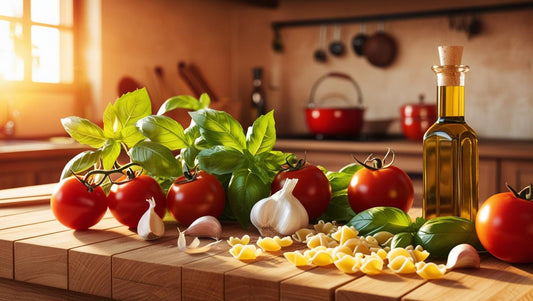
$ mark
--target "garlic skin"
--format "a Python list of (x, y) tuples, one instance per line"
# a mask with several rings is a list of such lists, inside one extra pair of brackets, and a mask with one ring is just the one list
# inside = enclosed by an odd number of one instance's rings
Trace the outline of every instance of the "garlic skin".
[(137, 226), (137, 232), (140, 237), (145, 240), (154, 240), (163, 236), (165, 232), (165, 226), (163, 221), (157, 214), (154, 210), (156, 204), (154, 198), (145, 200), (149, 203), (149, 208), (143, 215), (140, 219)]
[(252, 208), (250, 215), (250, 219), (252, 223), (259, 231), (262, 236), (285, 236), (293, 234), (300, 229), (308, 226), (309, 222), (307, 211), (296, 197), (292, 193), (299, 179), (287, 179), (282, 189), (272, 195), (257, 202)]
[(212, 238), (218, 240), (220, 237), (222, 231), (222, 227), (219, 220), (212, 216), (202, 216), (194, 221), (187, 229), (182, 232), (186, 235), (201, 237), (207, 237)]
[(449, 252), (447, 260), (446, 267), (449, 270), (460, 268), (480, 268), (480, 258), (478, 253), (476, 249), (472, 246), (468, 244), (461, 244), (456, 246)]

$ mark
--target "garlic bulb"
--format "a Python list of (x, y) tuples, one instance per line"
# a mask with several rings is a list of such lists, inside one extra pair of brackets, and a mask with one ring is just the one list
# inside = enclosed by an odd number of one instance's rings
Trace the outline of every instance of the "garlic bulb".
[(143, 215), (140, 219), (138, 223), (137, 230), (138, 235), (145, 240), (153, 240), (158, 238), (164, 235), (165, 229), (164, 223), (162, 219), (158, 216), (154, 209), (156, 205), (155, 200), (152, 198), (146, 200), (149, 204), (149, 208)]
[(188, 235), (200, 237), (209, 237), (217, 240), (220, 238), (222, 227), (218, 219), (212, 216), (202, 216), (194, 221), (184, 232), (185, 235)]
[(268, 236), (272, 237), (276, 235), (284, 236), (293, 234), (301, 228), (308, 226), (309, 220), (308, 215), (306, 210), (300, 202), (292, 193), (299, 179), (287, 179), (282, 189), (272, 195), (257, 202), (253, 207), (250, 214), (250, 218), (253, 225), (258, 229), (262, 236)]

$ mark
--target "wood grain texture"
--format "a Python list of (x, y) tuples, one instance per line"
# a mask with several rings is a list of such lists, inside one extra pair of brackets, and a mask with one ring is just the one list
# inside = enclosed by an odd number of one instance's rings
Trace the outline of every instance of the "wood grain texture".
[(313, 300), (334, 300), (335, 296), (335, 289), (364, 275), (361, 272), (351, 275), (343, 273), (333, 266), (326, 267), (309, 269), (305, 272), (288, 279), (281, 282), (280, 291), (280, 300), (292, 300), (296, 301)]
[(13, 268), (14, 256), (14, 245), (15, 241), (64, 231), (68, 231), (71, 230), (56, 221), (48, 221), (50, 222), (45, 222), (0, 230), (0, 277), (5, 278), (14, 279), (14, 272)]
[[(135, 232), (128, 230), (130, 233), (118, 238), (104, 241), (73, 248), (69, 250), (68, 275), (68, 289), (74, 291), (100, 296), (111, 298), (112, 294), (112, 256), (116, 254), (138, 249), (152, 245), (154, 242), (142, 240)], [(165, 234), (160, 240), (169, 240), (177, 235), (175, 225), (169, 225)], [(151, 255), (147, 252), (146, 256)]]
[(406, 294), (422, 285), (426, 281), (415, 274), (401, 275), (392, 273), (390, 270), (386, 270), (382, 273), (374, 276), (364, 276), (359, 278), (355, 281), (350, 282), (338, 288), (335, 293), (335, 301), (361, 300), (400, 300), (401, 296)]
[(40, 236), (15, 242), (14, 251), (14, 260), (15, 280), (65, 289), (68, 289), (68, 250), (72, 248), (107, 240), (119, 238), (130, 233), (127, 227), (120, 225), (116, 220), (109, 218), (101, 221), (91, 229), (82, 231), (69, 231)]
[(451, 300), (530, 300), (533, 295), (533, 280), (531, 277), (533, 270), (533, 265), (521, 265), (523, 269), (508, 264), (493, 258), (487, 254), (482, 255), (482, 265), (480, 269), (460, 269), (447, 273), (444, 278), (437, 280), (429, 281), (414, 291), (406, 295), (404, 300), (436, 300), (444, 295)]

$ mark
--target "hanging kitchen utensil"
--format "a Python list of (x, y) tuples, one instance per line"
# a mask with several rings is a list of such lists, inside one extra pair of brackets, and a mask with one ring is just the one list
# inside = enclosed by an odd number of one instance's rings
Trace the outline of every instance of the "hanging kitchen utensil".
[(178, 61), (178, 73), (180, 76), (185, 82), (195, 97), (199, 97), (202, 93), (202, 89), (200, 85), (196, 80), (185, 63), (185, 62), (180, 61), (179, 63)]
[(203, 75), (199, 69), (196, 65), (191, 63), (190, 65), (189, 63), (189, 68), (191, 75), (195, 78), (199, 85), (202, 90), (202, 94), (204, 92), (208, 94), (211, 100), (211, 101), (215, 102), (219, 99), (218, 98), (205, 79)]
[(284, 47), (283, 46), (281, 34), (279, 29), (278, 28), (274, 28), (274, 37), (272, 43), (272, 47), (275, 52), (279, 53), (283, 52)]
[(366, 24), (361, 22), (360, 27), (360, 32), (352, 38), (352, 45), (353, 51), (357, 54), (355, 55), (362, 56), (364, 53), (364, 45), (367, 39), (368, 39), (368, 35), (366, 33)]
[(345, 54), (345, 45), (342, 43), (341, 38), (341, 29), (340, 25), (335, 25), (334, 27), (333, 40), (330, 44), (329, 46), (329, 50), (332, 55), (339, 57)]
[(467, 34), (468, 39), (470, 39), (478, 35), (482, 32), (483, 28), (483, 25), (478, 15), (476, 14), (475, 13), (472, 17), (472, 18), (468, 27)]
[(364, 45), (364, 54), (369, 62), (373, 65), (379, 67), (383, 68), (387, 67), (392, 64), (396, 57), (397, 53), (397, 45), (395, 39), (390, 35), (384, 32), (384, 25), (382, 21), (378, 25), (378, 31), (374, 34), (368, 38)]
[(320, 27), (319, 38), (319, 47), (314, 53), (314, 59), (318, 62), (323, 63), (327, 61), (327, 55), (325, 50), (326, 42), (327, 28), (324, 24)]
[(129, 76), (124, 76), (119, 80), (118, 87), (118, 96), (120, 96), (129, 92), (136, 91), (134, 90), (138, 89), (142, 88), (142, 85), (136, 81), (136, 80)]

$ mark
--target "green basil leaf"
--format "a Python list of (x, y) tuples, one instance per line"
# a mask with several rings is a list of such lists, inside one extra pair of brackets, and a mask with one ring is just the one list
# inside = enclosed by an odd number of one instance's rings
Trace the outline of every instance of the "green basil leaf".
[(184, 148), (180, 151), (180, 155), (183, 160), (184, 160), (188, 167), (192, 169), (193, 168), (197, 165), (196, 159), (198, 154), (199, 154), (200, 150), (197, 149), (195, 145), (186, 148)]
[(145, 137), (139, 130), (136, 126), (128, 126), (122, 129), (120, 137), (123, 142), (130, 148), (137, 144), (139, 142), (145, 140)]
[(356, 172), (363, 168), (363, 165), (356, 163), (350, 163), (339, 170), (339, 173), (347, 174), (351, 174), (352, 175)]
[(201, 109), (203, 105), (195, 98), (193, 96), (185, 95), (181, 95), (179, 96), (175, 96), (170, 98), (166, 100), (158, 110), (157, 115), (162, 115), (168, 112), (179, 108), (184, 109), (197, 110)]
[(200, 129), (194, 122), (190, 122), (192, 123), (184, 130), (184, 135), (186, 142), (187, 145), (193, 145), (195, 142), (197, 138), (201, 137), (200, 130)]
[(348, 226), (352, 226), (359, 231), (360, 234), (365, 236), (374, 234), (380, 231), (387, 231), (394, 234), (402, 232), (411, 225), (411, 219), (409, 215), (400, 209), (393, 207), (375, 207), (360, 212), (351, 219), (347, 224)]
[(62, 124), (67, 133), (73, 138), (80, 143), (90, 146), (94, 148), (98, 148), (102, 147), (106, 143), (106, 139), (103, 132), (101, 128), (87, 119), (82, 118), (74, 116), (63, 118), (61, 120)]
[(76, 173), (85, 171), (93, 166), (100, 160), (102, 153), (103, 152), (99, 149), (95, 150), (88, 150), (78, 154), (69, 161), (64, 167), (61, 175), (60, 180), (62, 180), (72, 175), (72, 172)]
[(108, 140), (106, 144), (103, 148), (102, 151), (102, 158), (103, 166), (105, 170), (109, 170), (113, 169), (114, 165), (120, 154), (121, 150), (121, 143), (114, 140)]
[(266, 169), (271, 171), (271, 173), (275, 174), (280, 170), (282, 165), (285, 164), (287, 157), (291, 157), (295, 154), (289, 154), (278, 151), (268, 151), (270, 152), (265, 152), (255, 155), (254, 158), (255, 164), (260, 165)]
[(391, 249), (398, 248), (405, 248), (408, 246), (413, 245), (413, 234), (406, 232), (396, 233), (392, 238), (392, 239), (390, 247)]
[(109, 103), (106, 108), (103, 115), (103, 122), (104, 134), (106, 138), (114, 139), (119, 138), (120, 135), (119, 135), (122, 130), (122, 125), (118, 120), (114, 110), (114, 106), (110, 103)]
[(232, 147), (238, 150), (243, 150), (246, 146), (246, 141), (241, 124), (226, 112), (209, 109), (205, 109), (189, 113), (194, 121), (200, 128), (200, 132), (204, 139), (211, 145), (222, 145)]
[(208, 94), (206, 93), (202, 93), (199, 98), (200, 108), (197, 109), (203, 109), (208, 108), (211, 102), (211, 100)]
[(333, 192), (331, 200), (325, 212), (322, 216), (317, 219), (326, 221), (324, 222), (333, 221), (341, 222), (343, 223), (348, 221), (353, 218), (356, 214), (350, 207), (347, 194), (346, 188), (344, 191)]
[(247, 144), (247, 148), (253, 156), (254, 155), (259, 154), (270, 151), (274, 146), (276, 140), (276, 136), (275, 123), (273, 115), (273, 111), (268, 112), (268, 113), (257, 118), (253, 124), (248, 130), (246, 140)]
[(242, 166), (243, 162), (244, 155), (239, 151), (231, 147), (218, 145), (207, 149), (201, 150), (197, 157), (200, 169), (204, 170), (209, 173), (214, 174), (222, 174), (231, 173), (238, 169)]
[(248, 227), (251, 224), (250, 219), (250, 213), (253, 206), (260, 200), (270, 195), (270, 186), (264, 184), (258, 176), (246, 169), (240, 169), (234, 172), (228, 186), (228, 190), (227, 194), (231, 210), (239, 223), (244, 228)]
[(167, 178), (179, 176), (182, 168), (170, 150), (166, 147), (158, 143), (147, 141), (140, 142), (129, 150), (129, 154), (131, 161), (139, 164), (147, 171), (151, 174)]
[(184, 130), (181, 124), (169, 117), (161, 115), (152, 115), (143, 118), (136, 123), (137, 128), (148, 138), (153, 142), (157, 142), (165, 146), (171, 150), (175, 150), (187, 147), (189, 145), (184, 133)]
[(136, 122), (142, 118), (151, 115), (151, 104), (149, 96), (145, 87), (125, 94), (118, 98), (113, 107), (117, 120), (121, 124), (123, 128), (130, 126), (135, 126)]
[(470, 244), (478, 250), (482, 250), (483, 248), (478, 239), (475, 229), (475, 224), (471, 221), (465, 218), (452, 216), (446, 216), (442, 217), (438, 217), (428, 220), (418, 231), (414, 237), (415, 244), (420, 245), (429, 252), (431, 257), (446, 257), (452, 248), (462, 243)]

